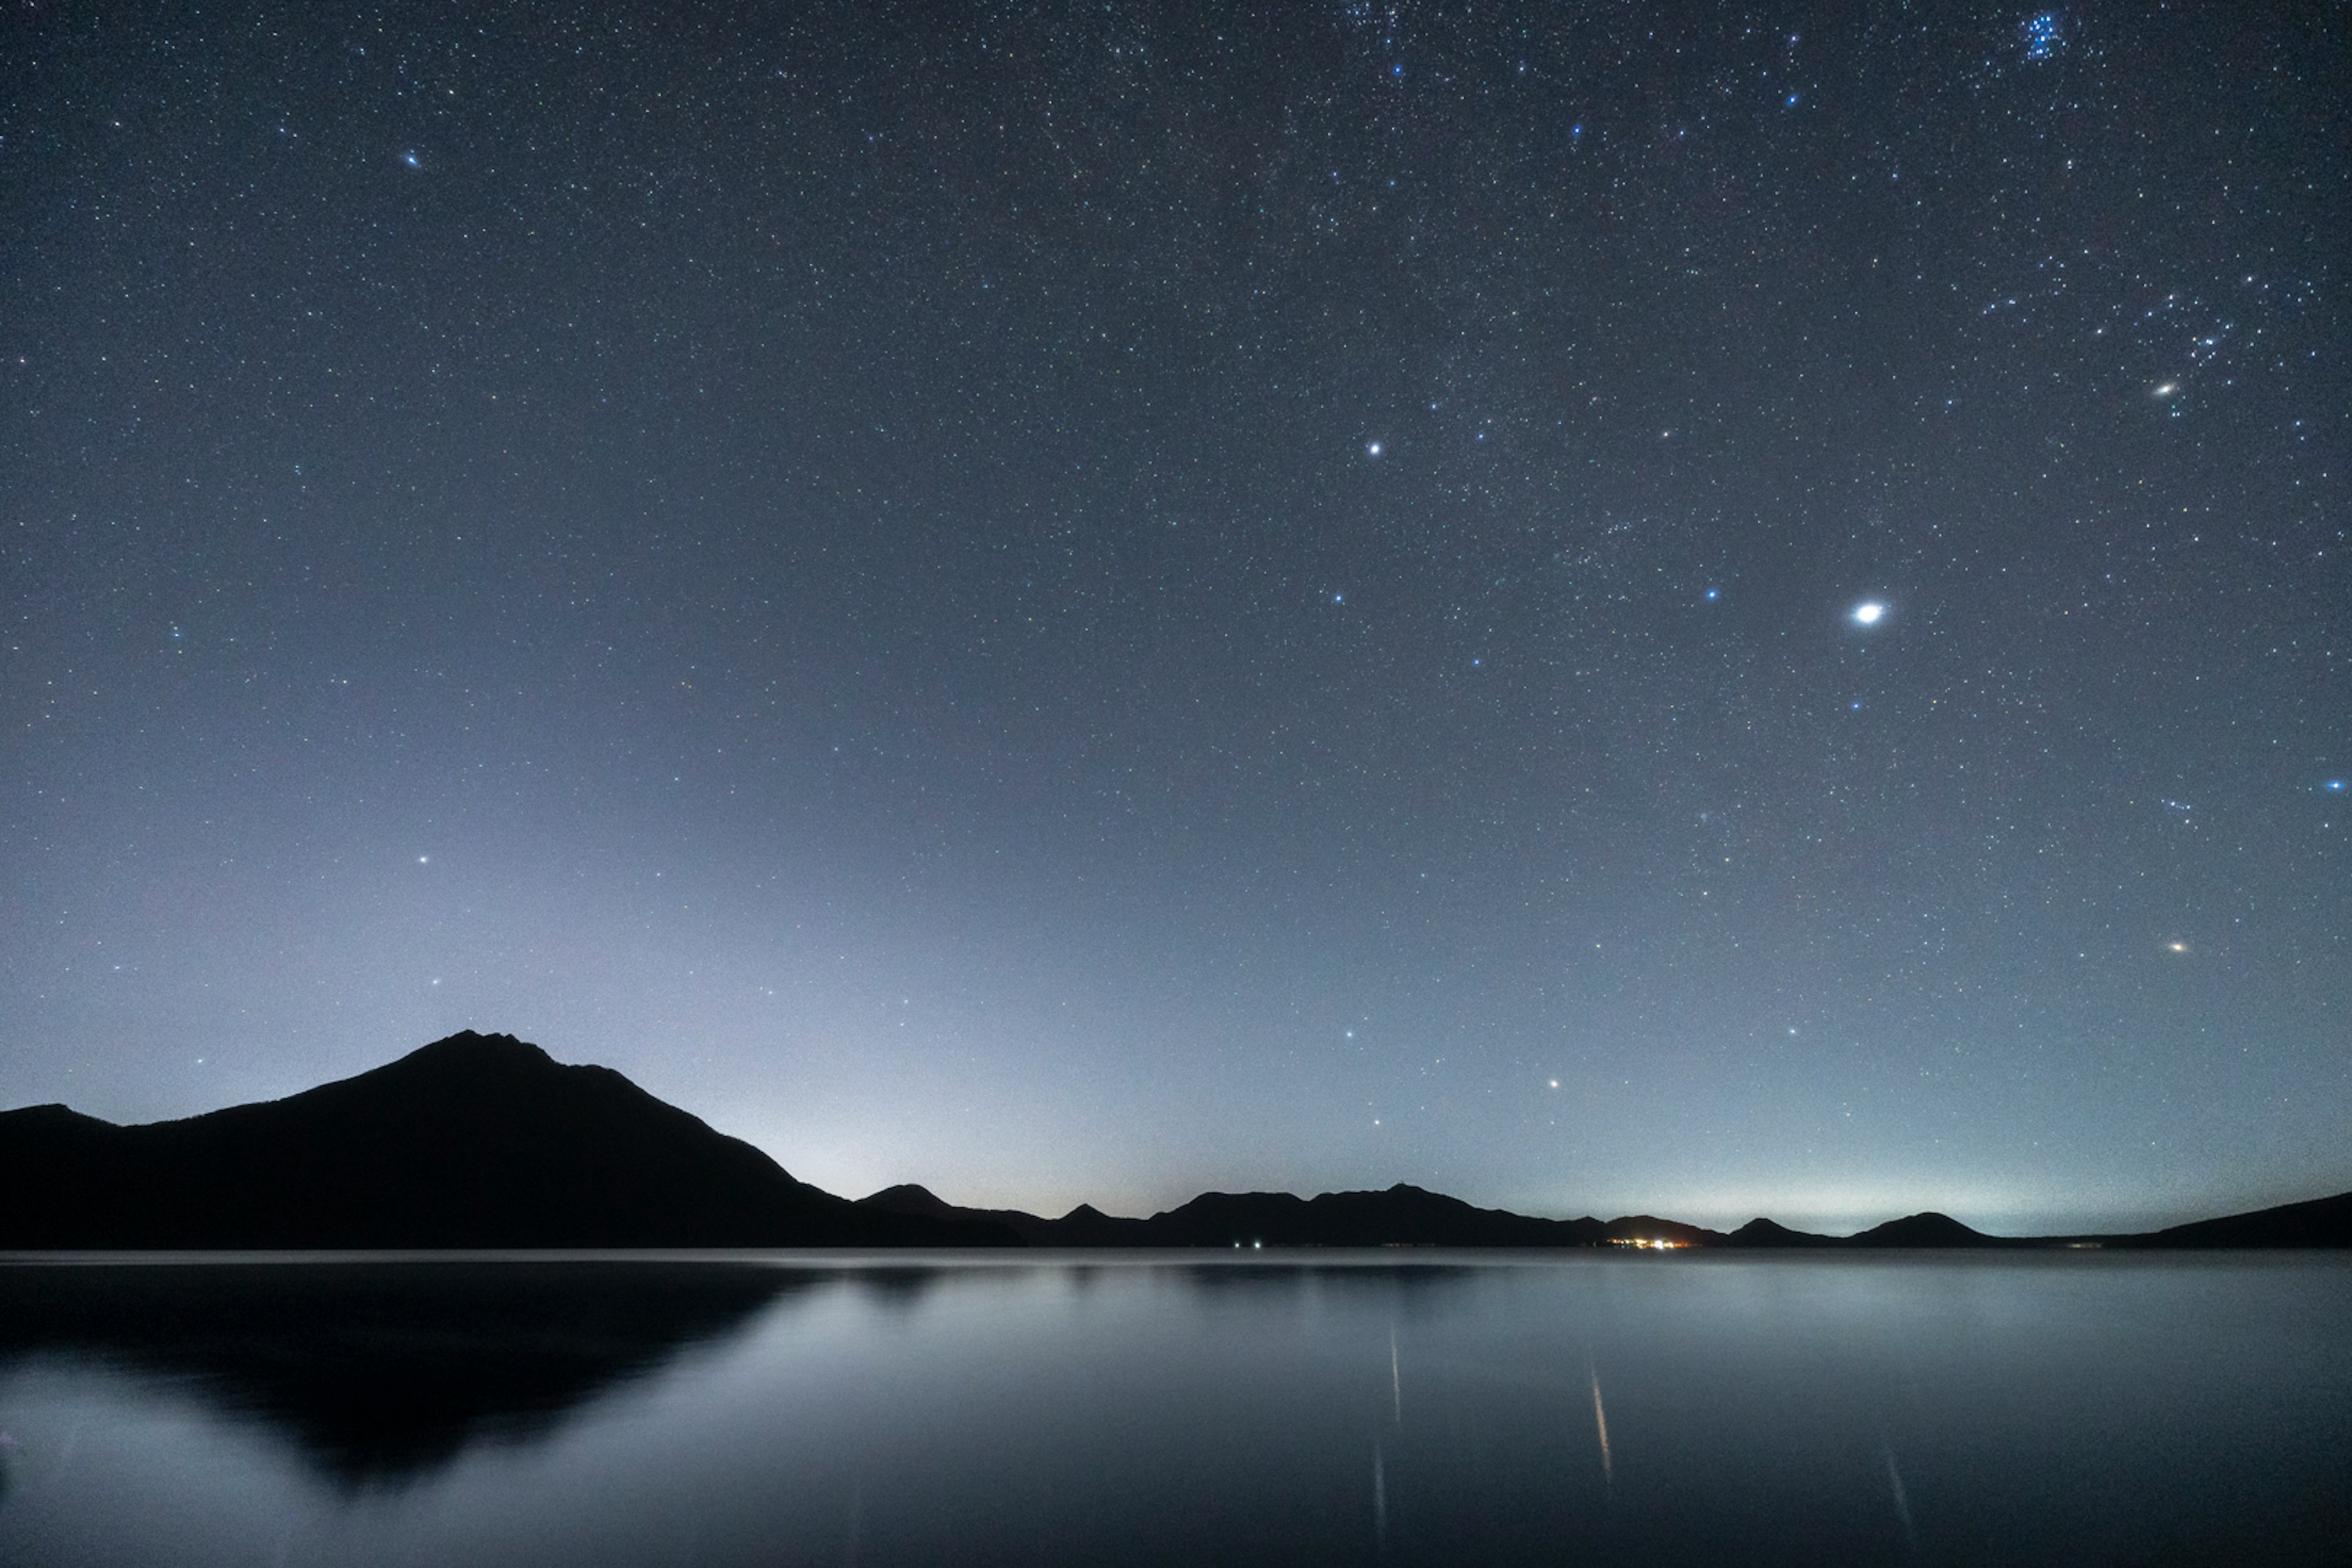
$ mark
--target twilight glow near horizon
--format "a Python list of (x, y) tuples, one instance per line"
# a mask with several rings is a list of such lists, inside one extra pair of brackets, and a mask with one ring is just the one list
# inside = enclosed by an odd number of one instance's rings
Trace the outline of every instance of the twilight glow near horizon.
[(1930, 1205), (1994, 1231), (2166, 1223), (2352, 1187), (2347, 504), (2347, 36), (2332, 11), (1867, 5), (1817, 33), (1811, 7), (648, 6), (224, 6), (144, 17), (26, 11), (0, 68), (0, 492), (6, 512), (0, 1099), (143, 1121), (294, 1092), (472, 1026), (609, 1066), (838, 1193), (919, 1180), (957, 1203), (1150, 1213), (1207, 1189), (1426, 1186), (1523, 1212), (1857, 1226)]

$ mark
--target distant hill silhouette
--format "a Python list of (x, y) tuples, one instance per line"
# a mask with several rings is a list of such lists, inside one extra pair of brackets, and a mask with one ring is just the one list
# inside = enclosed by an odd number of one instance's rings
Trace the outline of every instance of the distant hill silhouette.
[(1945, 1215), (1929, 1211), (1893, 1220), (1851, 1237), (1841, 1237), (1791, 1230), (1764, 1217), (1752, 1220), (1722, 1238), (1721, 1245), (1738, 1248), (2026, 1248), (2095, 1247), (2174, 1249), (2235, 1247), (2282, 1248), (2332, 1248), (2352, 1247), (2352, 1192), (2330, 1197), (2178, 1226), (2149, 1233), (2005, 1237), (1980, 1233)]
[(1382, 1192), (1327, 1193), (1309, 1199), (1281, 1193), (1204, 1194), (1179, 1207), (1142, 1219), (1114, 1218), (1084, 1205), (1057, 1220), (1008, 1211), (957, 1209), (919, 1186), (893, 1187), (861, 1200), (861, 1204), (898, 1214), (982, 1218), (1006, 1225), (1033, 1245), (1065, 1247), (1118, 1246), (1139, 1247), (1591, 1247), (1606, 1241), (1608, 1230), (1598, 1219), (1550, 1220), (1475, 1207), (1460, 1200), (1401, 1183)]
[(1786, 1248), (1830, 1247), (1843, 1245), (1844, 1238), (1793, 1230), (1768, 1218), (1758, 1217), (1738, 1227), (1726, 1237), (1724, 1245), (1742, 1248)]
[(1142, 1227), (1150, 1222), (1108, 1215), (1084, 1203), (1058, 1219), (1045, 1218), (1021, 1211), (964, 1208), (950, 1205), (919, 1184), (904, 1183), (857, 1200), (858, 1207), (877, 1212), (940, 1220), (970, 1220), (1003, 1226), (1030, 1246), (1055, 1247), (1150, 1246)]
[(985, 1223), (875, 1212), (795, 1180), (764, 1153), (656, 1099), (608, 1068), (558, 1065), (538, 1047), (510, 1037), (466, 1032), (426, 1046), (384, 1067), (275, 1101), (235, 1107), (185, 1120), (123, 1128), (52, 1104), (0, 1115), (0, 1248), (423, 1248), (1017, 1245), (1017, 1237)]
[(1794, 1230), (1764, 1217), (1754, 1219), (1721, 1238), (1717, 1245), (1737, 1248), (1955, 1248), (2037, 1246), (2048, 1244), (2040, 1239), (2024, 1240), (1996, 1237), (1978, 1232), (1948, 1215), (1931, 1210), (1890, 1221), (1853, 1236), (1842, 1237)]
[(118, 1126), (51, 1104), (0, 1113), (0, 1250), (593, 1248), (877, 1247), (1629, 1247), (1637, 1243), (1738, 1248), (2352, 1247), (2352, 1194), (2130, 1236), (2007, 1238), (1986, 1236), (1938, 1212), (1915, 1214), (1844, 1238), (1799, 1232), (1759, 1217), (1728, 1235), (1650, 1215), (1555, 1220), (1479, 1207), (1411, 1185), (1318, 1194), (1211, 1192), (1147, 1218), (1118, 1218), (1083, 1204), (1058, 1218), (955, 1206), (918, 1184), (893, 1186), (854, 1203), (796, 1180), (764, 1153), (659, 1100), (607, 1068), (562, 1065), (514, 1037), (465, 1031), (378, 1068), (278, 1100), (142, 1126)]
[(1606, 1226), (1607, 1239), (1613, 1244), (1622, 1245), (1637, 1241), (1669, 1241), (1686, 1248), (1725, 1245), (1728, 1238), (1722, 1233), (1680, 1222), (1646, 1215), (1635, 1215), (1609, 1221)]
[(2138, 1236), (2110, 1238), (2107, 1245), (2169, 1248), (2263, 1247), (2352, 1247), (2352, 1192), (2248, 1213), (2189, 1223)]
[(1845, 1245), (1864, 1247), (1984, 1247), (2019, 1245), (2014, 1241), (1988, 1237), (1941, 1213), (1928, 1211), (1889, 1221), (1848, 1238)]

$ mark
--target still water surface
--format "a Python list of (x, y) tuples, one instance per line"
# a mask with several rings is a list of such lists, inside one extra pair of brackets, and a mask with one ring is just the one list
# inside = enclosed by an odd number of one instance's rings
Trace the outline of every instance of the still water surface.
[(1318, 1254), (1280, 1259), (1078, 1255), (854, 1261), (799, 1255), (688, 1260), (0, 1266), (0, 1563), (440, 1564), (1877, 1563), (2352, 1562), (2352, 1258), (2334, 1255), (1685, 1257)]

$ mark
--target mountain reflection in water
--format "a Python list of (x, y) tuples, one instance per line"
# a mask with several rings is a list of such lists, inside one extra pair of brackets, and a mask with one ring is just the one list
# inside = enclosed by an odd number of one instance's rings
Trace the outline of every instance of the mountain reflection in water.
[(2352, 1536), (2352, 1258), (2336, 1255), (1725, 1257), (1304, 1254), (1234, 1258), (1090, 1255), (973, 1258), (764, 1257), (642, 1261), (0, 1266), (0, 1562), (345, 1564), (1297, 1563), (2328, 1563)]
[(37, 1357), (72, 1357), (145, 1375), (285, 1435), (325, 1474), (348, 1486), (396, 1479), (447, 1463), (476, 1439), (527, 1443), (610, 1388), (651, 1374), (689, 1347), (733, 1333), (780, 1297), (817, 1288), (827, 1275), (726, 1263), (637, 1263), (442, 1260), (82, 1266), (0, 1268), (0, 1369)]

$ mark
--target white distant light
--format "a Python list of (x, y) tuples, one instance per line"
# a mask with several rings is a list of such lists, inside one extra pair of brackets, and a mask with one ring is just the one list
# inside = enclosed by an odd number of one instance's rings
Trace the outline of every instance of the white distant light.
[(1857, 605), (1852, 612), (1852, 618), (1856, 624), (1866, 626), (1877, 624), (1883, 619), (1886, 612), (1886, 606), (1878, 602), (1871, 601)]
[(1381, 455), (1382, 449), (1381, 443), (1378, 441), (1371, 441), (1367, 444), (1366, 449), (1369, 456), (1377, 457)]
[(2168, 382), (2156, 386), (2150, 395), (2159, 399), (2170, 397), (2179, 390), (2178, 382)]

